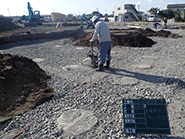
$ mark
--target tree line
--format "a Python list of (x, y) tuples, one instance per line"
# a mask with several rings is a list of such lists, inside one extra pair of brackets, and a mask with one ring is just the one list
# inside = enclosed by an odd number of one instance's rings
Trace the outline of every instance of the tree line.
[(165, 10), (161, 10), (158, 8), (152, 8), (147, 12), (149, 12), (156, 15), (156, 14), (160, 16), (160, 18), (164, 19), (165, 18), (170, 19), (174, 18), (176, 22), (185, 22), (185, 10), (179, 11), (174, 12), (173, 10), (169, 9)]

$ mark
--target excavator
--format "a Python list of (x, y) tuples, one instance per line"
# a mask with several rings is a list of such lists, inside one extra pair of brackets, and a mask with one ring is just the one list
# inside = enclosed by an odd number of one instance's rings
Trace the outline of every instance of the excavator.
[(28, 5), (28, 10), (29, 16), (26, 16), (27, 21), (29, 21), (29, 23), (25, 23), (24, 26), (27, 27), (37, 27), (37, 25), (42, 25), (42, 21), (40, 19), (40, 11), (35, 11), (33, 12), (32, 8), (29, 2), (27, 3)]
[(95, 28), (93, 23), (88, 21), (87, 16), (86, 18), (85, 14), (83, 14), (81, 20), (81, 27), (82, 29), (84, 24), (83, 23), (84, 19), (85, 19), (87, 23), (87, 27), (88, 29), (91, 25), (94, 29)]

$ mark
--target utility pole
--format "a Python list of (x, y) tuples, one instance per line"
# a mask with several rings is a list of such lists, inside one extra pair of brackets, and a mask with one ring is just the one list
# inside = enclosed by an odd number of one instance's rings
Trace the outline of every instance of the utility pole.
[(7, 10), (8, 10), (9, 17), (10, 16), (10, 12), (8, 8)]
[(141, 6), (137, 5), (138, 9), (139, 12), (140, 7)]

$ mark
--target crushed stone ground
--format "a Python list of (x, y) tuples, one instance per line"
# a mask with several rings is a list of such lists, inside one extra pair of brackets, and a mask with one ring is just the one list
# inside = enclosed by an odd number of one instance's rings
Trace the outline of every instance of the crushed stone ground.
[[(98, 82), (100, 87), (105, 81), (107, 83), (103, 85), (106, 88), (113, 89), (117, 92), (125, 92), (129, 94), (127, 95), (133, 96), (136, 94), (145, 98), (158, 98), (166, 96), (168, 103), (169, 108), (172, 110), (183, 113), (183, 106), (181, 102), (183, 102), (184, 90), (180, 90), (184, 88), (184, 77), (180, 70), (173, 69), (173, 73), (170, 68), (166, 68), (166, 72), (163, 68), (152, 65), (151, 68), (143, 70), (144, 69), (138, 69), (138, 67), (133, 68), (132, 65), (136, 65), (137, 62), (151, 62), (149, 58), (145, 58), (141, 56), (136, 59), (135, 63), (131, 61), (124, 65), (123, 64), (123, 69), (116, 70), (120, 76), (126, 76), (130, 77), (126, 79), (128, 81), (131, 77), (140, 80), (140, 83), (137, 82), (130, 86), (126, 85), (125, 86), (117, 84), (119, 83), (118, 79), (125, 81), (125, 79), (120, 79), (120, 77), (114, 79), (113, 72), (111, 77), (105, 77), (102, 81)], [(82, 92), (82, 95), (76, 96), (71, 103), (62, 106), (61, 114), (63, 111), (67, 111), (67, 109), (79, 107), (85, 109), (89, 109), (94, 112), (99, 119), (99, 125), (104, 127), (98, 127), (102, 130), (100, 138), (106, 136), (107, 138), (116, 134), (116, 138), (122, 137), (123, 133), (121, 129), (122, 129), (122, 121), (116, 121), (118, 116), (117, 112), (120, 112), (121, 108), (121, 104), (120, 105), (121, 96), (118, 100), (116, 95), (110, 91), (98, 90), (95, 86), (86, 91)], [(20, 79), (26, 76), (26, 81), (33, 78), (34, 83), (29, 82), (35, 86), (27, 84), (29, 85), (24, 85), (24, 87), (30, 87), (37, 90), (38, 88), (34, 85), (42, 84), (46, 86), (45, 81), (42, 83), (39, 81), (42, 77), (35, 75), (37, 70), (35, 64), (32, 65), (30, 60), (22, 57), (5, 54), (2, 54), (0, 60), (6, 62), (1, 62), (1, 66), (0, 70), (8, 73), (10, 70), (13, 74), (2, 75), (0, 81), (4, 80), (7, 78), (11, 78), (11, 75), (17, 75), (16, 78)], [(69, 64), (74, 64), (78, 59), (82, 57), (83, 53), (80, 51), (78, 57), (74, 55), (76, 50), (70, 45), (66, 44), (65, 40), (60, 41), (62, 42), (53, 41), (53, 43), (43, 43), (40, 45), (44, 46), (44, 51), (48, 52), (56, 46), (57, 51), (52, 51), (52, 56), (54, 55), (63, 53), (63, 55), (50, 59), (47, 67), (59, 69), (63, 66)], [(183, 43), (179, 43), (180, 41), (184, 42), (184, 38), (181, 40), (180, 38), (176, 40), (174, 39), (170, 40), (166, 38), (156, 38), (152, 38), (152, 40), (160, 42), (156, 44), (154, 48), (150, 49), (146, 48), (148, 51), (145, 52), (159, 52), (162, 54), (170, 54), (177, 55), (177, 51), (183, 58)], [(184, 119), (184, 115), (179, 115), (171, 111), (170, 110), (169, 116), (173, 135), (176, 138), (184, 137), (184, 125), (183, 123)], [(82, 86), (76, 83), (72, 84), (71, 80), (66, 81), (65, 79), (57, 84), (53, 83), (55, 87), (63, 93), (74, 93)], [(183, 59), (178, 57), (174, 58), (170, 56), (166, 57), (157, 56), (161, 60), (153, 60), (154, 64), (164, 64), (169, 67), (173, 65), (176, 67), (180, 66), (184, 67)], [(25, 90), (29, 91), (30, 88), (19, 88), (24, 90), (19, 96), (18, 98), (14, 98), (15, 102), (10, 101), (11, 105), (13, 104), (22, 106), (22, 103), (26, 102), (24, 94)], [(42, 121), (41, 124), (43, 123), (43, 127), (35, 126), (29, 130), (32, 130), (24, 132), (28, 135), (33, 134), (32, 136), (34, 139), (34, 133), (38, 134), (42, 137), (43, 132), (38, 133), (38, 128), (40, 132), (46, 124), (45, 125)], [(82, 138), (86, 136), (90, 137), (94, 137), (94, 135), (100, 133), (96, 128), (91, 129), (94, 132), (88, 132), (83, 134), (78, 138)], [(116, 62), (112, 61), (112, 65), (116, 65), (118, 60), (123, 60), (126, 56), (123, 58), (123, 54), (118, 49), (116, 53), (112, 56), (116, 57), (117, 53), (121, 53), (119, 59), (118, 57)], [(68, 68), (67, 71), (63, 71), (65, 75), (72, 76), (77, 72), (75, 70)], [(46, 88), (46, 92), (43, 89), (41, 92), (37, 91), (31, 96), (35, 96), (38, 94), (42, 94), (42, 92), (46, 94), (52, 90), (52, 88)], [(28, 48), (25, 43), (24, 53), (31, 57), (37, 54), (33, 52), (27, 52)], [(30, 66), (26, 67), (27, 61), (34, 69), (34, 73), (27, 77)], [(55, 123), (49, 123), (52, 119), (48, 118), (44, 120), (48, 122), (50, 128), (52, 124), (55, 125)], [(15, 90), (10, 90), (8, 94), (3, 97), (11, 96), (9, 97), (16, 95), (10, 93)], [(86, 78), (90, 75), (87, 71), (86, 75), (83, 68), (83, 73), (85, 74), (84, 78)], [(19, 126), (26, 127), (27, 124), (20, 125), (17, 121), (15, 125)], [(36, 112), (29, 115), (30, 117), (36, 115), (39, 110), (38, 108)], [(35, 102), (36, 98), (29, 98), (30, 102)], [(49, 77), (42, 74), (43, 73), (39, 70), (44, 78), (44, 79), (48, 79)], [(172, 48), (161, 49), (161, 46), (167, 46)], [(63, 101), (67, 98), (61, 97), (58, 101)], [(157, 63), (164, 59), (168, 62), (161, 63)], [(73, 51), (68, 52), (66, 49), (69, 49), (71, 46)], [(152, 54), (148, 53), (142, 53), (142, 55), (147, 54), (148, 57)], [(22, 69), (25, 68), (26, 75), (22, 74), (25, 72), (19, 72), (24, 70)], [(130, 29), (130, 33), (134, 31), (139, 29)], [(33, 49), (37, 46), (39, 47), (39, 44), (34, 44)], [(29, 118), (30, 122), (34, 122), (34, 119)], [(104, 98), (108, 98), (105, 100), (110, 100), (110, 102), (105, 102)], [(122, 113), (119, 113), (120, 117), (118, 118), (121, 119), (122, 117)], [(6, 108), (6, 110), (15, 110), (11, 108)], [(32, 108), (30, 103), (27, 107)], [(9, 125), (10, 130), (14, 127)], [(97, 77), (102, 76), (95, 73)], [(135, 50), (131, 49), (134, 55)], [(67, 45), (64, 49), (62, 45)], [(171, 34), (167, 37), (173, 37)], [(58, 85), (62, 83), (63, 87)], [(14, 88), (17, 88), (20, 86), (14, 86)], [(67, 94), (66, 96), (71, 96), (71, 94)], [(36, 50), (41, 53), (40, 49)], [(106, 113), (107, 117), (102, 114)], [(21, 116), (23, 117), (23, 121), (26, 116)], [(155, 83), (159, 83), (158, 87)], [(46, 136), (50, 136), (46, 132)], [(21, 104), (16, 104), (17, 101)], [(119, 110), (115, 107), (120, 107)], [(20, 109), (19, 108), (20, 112), (24, 109)], [(48, 44), (49, 49), (46, 48)], [(92, 107), (88, 106), (86, 105), (92, 105)], [(41, 58), (47, 58), (46, 56)], [(65, 61), (67, 63), (61, 63)], [(14, 70), (17, 73), (13, 73)], [(0, 82), (1, 85), (4, 82)], [(19, 82), (20, 85), (23, 82)], [(8, 83), (9, 86), (12, 83)], [(72, 90), (75, 87), (76, 90)], [(91, 92), (97, 92), (94, 94)], [(56, 117), (52, 118), (56, 120)], [(51, 134), (54, 134), (53, 130)], [(61, 51), (58, 50), (60, 47)], [(156, 76), (153, 75), (155, 72)], [(177, 46), (177, 41), (179, 42)], [(78, 75), (78, 80), (80, 77)], [(153, 84), (155, 86), (152, 88)], [(56, 105), (58, 103), (56, 100)], [(51, 131), (46, 131), (49, 133)], [(65, 139), (66, 136), (63, 135)], [(141, 33), (142, 35), (145, 33)], [(70, 88), (72, 91), (70, 92)], [(158, 89), (160, 90), (158, 93)], [(41, 109), (41, 105), (39, 108)], [(47, 106), (43, 108), (47, 108)], [(27, 122), (27, 118), (25, 121)], [(90, 79), (87, 80), (90, 81)], [(44, 109), (41, 110), (44, 111)], [(19, 119), (19, 117), (16, 118)]]
[[(13, 56), (9, 54), (0, 54), (1, 58), (0, 69), (1, 69), (0, 80), (0, 98), (2, 103), (0, 105), (0, 115), (7, 118), (17, 115), (21, 114), (22, 111), (26, 111), (33, 108), (38, 105), (51, 98), (52, 88), (47, 87), (46, 80), (49, 78), (32, 60), (25, 57)], [(30, 28), (21, 28), (9, 22), (3, 18), (0, 18), (0, 28), (1, 26), (0, 44), (9, 43), (20, 41), (28, 40), (49, 39), (53, 39), (63, 37), (67, 37), (71, 36), (71, 40), (75, 42), (74, 45), (79, 46), (90, 46), (89, 40), (92, 39), (93, 31), (86, 33), (81, 29), (73, 30), (58, 30), (53, 26), (41, 26)], [(144, 29), (138, 28), (120, 29), (116, 29), (112, 28), (114, 29), (110, 29), (111, 37), (113, 46), (119, 46), (142, 47), (151, 47), (155, 42), (151, 39), (147, 37), (156, 36), (171, 38), (180, 37), (176, 34), (174, 34), (169, 31), (159, 30), (161, 31), (155, 31), (148, 28)], [(99, 43), (97, 39), (93, 44), (93, 46), (98, 46)], [(6, 24), (6, 27), (3, 25)], [(30, 34), (27, 33), (30, 32)]]

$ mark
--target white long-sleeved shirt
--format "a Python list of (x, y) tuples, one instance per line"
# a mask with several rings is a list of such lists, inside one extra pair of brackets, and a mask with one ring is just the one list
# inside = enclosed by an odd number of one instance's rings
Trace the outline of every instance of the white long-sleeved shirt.
[(102, 21), (98, 21), (95, 26), (95, 29), (92, 39), (93, 42), (96, 38), (98, 34), (98, 38), (100, 42), (112, 41), (111, 40), (111, 39), (108, 25), (104, 22)]

